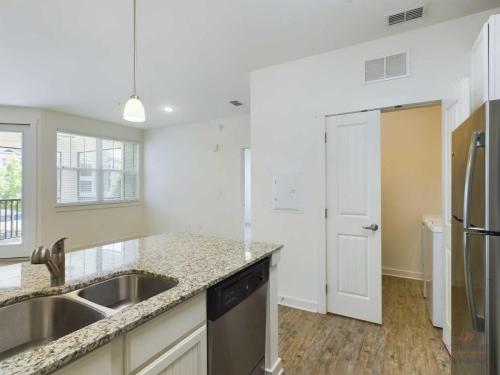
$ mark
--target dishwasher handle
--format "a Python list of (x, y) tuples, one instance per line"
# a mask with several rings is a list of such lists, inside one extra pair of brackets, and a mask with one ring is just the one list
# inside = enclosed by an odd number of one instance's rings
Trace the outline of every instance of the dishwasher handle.
[(217, 319), (233, 308), (244, 300), (258, 289), (267, 283), (269, 279), (269, 270), (270, 261), (268, 257), (254, 265), (224, 280), (207, 290), (207, 311), (208, 319), (212, 321)]

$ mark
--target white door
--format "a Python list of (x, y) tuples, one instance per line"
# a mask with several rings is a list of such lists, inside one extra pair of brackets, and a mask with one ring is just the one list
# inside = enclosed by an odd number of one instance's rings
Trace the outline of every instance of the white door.
[(443, 228), (444, 278), (444, 285), (445, 289), (444, 293), (445, 303), (443, 315), (443, 340), (449, 352), (451, 352), (451, 280), (451, 161), (452, 157), (451, 152), (451, 133), (455, 129), (464, 121), (469, 117), (471, 108), (471, 83), (469, 78), (463, 78), (454, 89), (449, 99), (443, 101), (443, 109), (444, 115), (442, 139), (443, 164), (442, 173), (442, 187), (443, 191), (442, 196)]
[(327, 226), (327, 280), (328, 284), (327, 307), (329, 312), (381, 324), (382, 320), (381, 275), (381, 176), (380, 153), (380, 110), (353, 114), (327, 117), (327, 207), (328, 211)]
[(0, 123), (0, 258), (15, 258), (29, 256), (35, 245), (36, 191), (35, 139), (33, 125), (4, 124)]
[(455, 102), (445, 109), (443, 148), (443, 158), (444, 162), (443, 175), (443, 244), (444, 250), (445, 278), (444, 282), (445, 288), (445, 303), (443, 321), (443, 341), (450, 352), (451, 346), (451, 132), (455, 129), (457, 122), (459, 103)]

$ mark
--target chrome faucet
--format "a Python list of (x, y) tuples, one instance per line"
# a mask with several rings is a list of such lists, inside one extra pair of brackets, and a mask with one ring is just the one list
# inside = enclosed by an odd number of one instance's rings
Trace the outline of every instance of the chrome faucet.
[(37, 248), (32, 252), (31, 259), (31, 264), (45, 264), (50, 272), (51, 278), (51, 286), (62, 286), (65, 282), (65, 251), (64, 242), (67, 238), (61, 238), (53, 244), (50, 250), (41, 246)]

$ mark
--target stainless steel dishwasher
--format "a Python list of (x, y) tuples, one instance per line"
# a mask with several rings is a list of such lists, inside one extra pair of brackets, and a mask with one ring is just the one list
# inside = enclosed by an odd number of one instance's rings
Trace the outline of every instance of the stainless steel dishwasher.
[(262, 261), (208, 289), (207, 307), (208, 319), (208, 375), (257, 375), (264, 374), (265, 341), (266, 335), (266, 316), (267, 294), (269, 275), (269, 258)]

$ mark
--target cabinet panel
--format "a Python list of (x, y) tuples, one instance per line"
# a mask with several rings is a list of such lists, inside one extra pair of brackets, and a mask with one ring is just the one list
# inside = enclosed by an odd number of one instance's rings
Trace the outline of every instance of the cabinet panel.
[(118, 337), (108, 344), (88, 354), (82, 358), (66, 366), (54, 374), (59, 375), (86, 375), (90, 374), (109, 375), (119, 375), (123, 374), (123, 337)]
[(488, 100), (489, 92), (489, 34), (489, 26), (487, 22), (483, 27), (480, 34), (474, 44), (471, 53), (471, 111), (473, 112)]
[(490, 78), (489, 81), (490, 99), (495, 100), (500, 99), (500, 30), (500, 15), (495, 15), (490, 18), (489, 27), (489, 59), (489, 74)]
[(143, 369), (136, 374), (138, 375), (207, 375), (207, 347), (206, 326), (204, 325), (155, 360)]
[(126, 335), (126, 368), (127, 372), (132, 372), (142, 366), (153, 358), (159, 353), (165, 350), (180, 338), (184, 336), (195, 328), (206, 322), (206, 294), (202, 293), (176, 307), (172, 310), (146, 323), (135, 329)]

